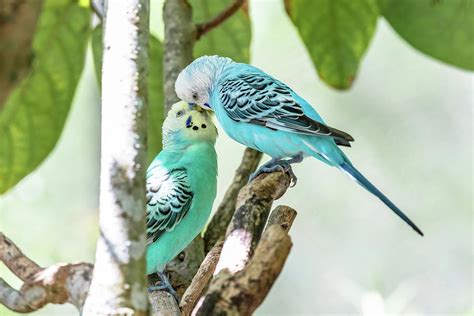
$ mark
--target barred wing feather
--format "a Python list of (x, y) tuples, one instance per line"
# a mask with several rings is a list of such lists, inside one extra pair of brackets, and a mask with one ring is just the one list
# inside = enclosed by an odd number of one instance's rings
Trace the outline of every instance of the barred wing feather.
[(193, 197), (193, 193), (190, 187), (187, 173), (185, 169), (174, 169), (169, 171), (159, 165), (148, 171), (147, 176), (146, 194), (147, 200), (147, 244), (154, 242), (167, 231), (171, 231), (186, 215), (190, 208)]

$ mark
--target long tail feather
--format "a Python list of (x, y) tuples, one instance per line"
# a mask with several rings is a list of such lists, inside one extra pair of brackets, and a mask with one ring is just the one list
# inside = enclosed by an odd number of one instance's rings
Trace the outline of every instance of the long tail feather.
[(339, 166), (342, 170), (354, 179), (363, 187), (377, 197), (397, 215), (405, 222), (410, 226), (419, 234), (423, 236), (422, 232), (402, 211), (394, 204), (379, 190), (366, 178), (350, 163), (344, 162)]

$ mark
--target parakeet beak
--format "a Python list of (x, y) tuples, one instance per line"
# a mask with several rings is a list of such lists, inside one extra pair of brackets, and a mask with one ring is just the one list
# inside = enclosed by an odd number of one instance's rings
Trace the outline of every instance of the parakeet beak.
[(202, 113), (202, 112), (206, 111), (200, 106), (197, 106), (193, 109), (195, 110)]

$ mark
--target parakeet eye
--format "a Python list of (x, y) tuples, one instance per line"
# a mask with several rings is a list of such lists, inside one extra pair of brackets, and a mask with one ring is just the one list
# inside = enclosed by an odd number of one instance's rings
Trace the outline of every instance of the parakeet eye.
[(192, 92), (192, 98), (195, 100), (197, 100), (198, 96), (199, 95), (195, 92)]
[(180, 117), (184, 115), (185, 111), (184, 110), (180, 110), (176, 113), (176, 117)]

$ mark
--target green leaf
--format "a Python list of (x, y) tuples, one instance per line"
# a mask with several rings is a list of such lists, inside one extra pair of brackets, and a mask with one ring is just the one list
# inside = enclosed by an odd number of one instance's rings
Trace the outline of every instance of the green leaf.
[[(248, 15), (240, 8), (236, 13), (221, 24), (204, 35), (196, 42), (194, 50), (194, 56), (197, 57), (204, 55), (218, 55), (232, 58), (235, 61), (248, 63), (250, 54), (251, 29)], [(231, 4), (235, 0), (191, 0), (190, 2), (193, 9), (193, 21), (198, 24), (209, 21)]]
[[(163, 78), (163, 54), (161, 42), (154, 36), (150, 34), (149, 45), (149, 95), (149, 113), (148, 136), (148, 148), (147, 159), (150, 163), (153, 159), (162, 148), (162, 126), (164, 118), (164, 101)], [(102, 45), (102, 26), (100, 25), (93, 30), (92, 39), (91, 37), (95, 69), (96, 74), (99, 84), (101, 81), (102, 57), (103, 54)]]
[(74, 0), (46, 0), (43, 5), (33, 43), (33, 60), (31, 70), (17, 88), (13, 90), (6, 100), (4, 107), (0, 114), (0, 193), (4, 193), (37, 167), (53, 149), (59, 138), (73, 98), (84, 64), (87, 40), (89, 33), (90, 11)]
[(474, 1), (470, 0), (385, 0), (383, 10), (384, 16), (399, 35), (415, 48), (422, 52), (447, 63), (469, 70), (474, 70)]
[(287, 4), (287, 10), (302, 39), (305, 44), (322, 80), (338, 89), (346, 89), (350, 87), (356, 75), (361, 59), (365, 52), (375, 31), (379, 11), (377, 2), (373, 0), (289, 0)]

